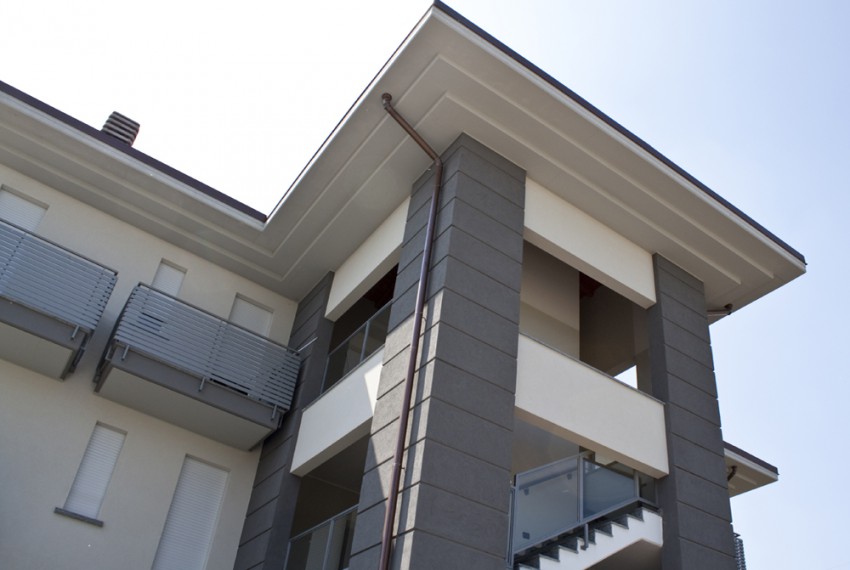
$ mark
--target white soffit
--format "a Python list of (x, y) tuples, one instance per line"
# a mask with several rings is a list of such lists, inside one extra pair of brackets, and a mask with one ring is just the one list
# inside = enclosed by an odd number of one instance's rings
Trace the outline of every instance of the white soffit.
[[(462, 130), (525, 169), (529, 175), (568, 202), (650, 252), (661, 253), (705, 282), (709, 306), (743, 305), (805, 271), (801, 261), (669, 166), (524, 66), (438, 10), (434, 11), (393, 66), (418, 71), (409, 88), (392, 90), (397, 106), (438, 150), (446, 147)], [(385, 84), (371, 90), (372, 105), (379, 106), (379, 93), (387, 88)]]
[[(647, 251), (658, 252), (705, 282), (709, 308), (732, 303), (738, 308), (805, 272), (803, 261), (569, 95), (437, 7), (432, 7), (359, 99), (285, 195), (265, 225), (75, 129), (18, 103), (15, 114), (5, 113), (0, 125), (0, 158), (21, 171), (289, 297), (299, 299), (328, 271), (337, 268), (409, 195), (412, 182), (427, 169), (431, 161), (387, 115), (381, 106), (381, 93), (391, 92), (394, 104), (437, 151), (443, 150), (463, 131), (526, 170), (530, 178)], [(0, 93), (0, 106), (10, 98)]]
[(463, 131), (525, 169), (529, 175), (561, 198), (650, 252), (658, 252), (705, 282), (709, 309), (732, 303), (737, 309), (804, 272), (803, 262), (675, 170), (551, 84), (438, 9), (433, 7), (373, 82), (282, 201), (263, 238), (279, 245), (279, 260), (288, 268), (285, 282), (298, 276), (313, 283), (321, 276), (311, 263), (346, 257), (408, 195), (412, 181), (429, 167), (428, 159), (381, 108), (381, 93), (390, 92), (395, 106), (438, 152), (444, 149)]

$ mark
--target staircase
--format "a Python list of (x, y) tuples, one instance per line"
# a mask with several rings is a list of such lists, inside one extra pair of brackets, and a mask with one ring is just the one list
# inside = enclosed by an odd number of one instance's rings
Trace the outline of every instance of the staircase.
[(656, 513), (641, 507), (630, 513), (610, 518), (604, 518), (588, 523), (587, 540), (582, 532), (570, 534), (545, 546), (515, 565), (515, 570), (584, 570), (604, 561), (614, 563), (614, 567), (636, 569), (641, 568), (643, 564), (653, 565), (654, 557), (662, 543), (662, 518)]
[(607, 570), (625, 568), (640, 570), (658, 567), (660, 547), (662, 542), (661, 517), (651, 510), (651, 503), (641, 496), (641, 484), (639, 474), (633, 470), (615, 463), (604, 465), (593, 460), (590, 451), (516, 474), (512, 489), (509, 567), (519, 570), (551, 570), (582, 569)]

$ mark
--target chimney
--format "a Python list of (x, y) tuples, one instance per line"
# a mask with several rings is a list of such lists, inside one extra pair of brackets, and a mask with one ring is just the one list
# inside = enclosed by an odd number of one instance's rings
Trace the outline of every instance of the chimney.
[(122, 142), (131, 146), (139, 132), (140, 124), (117, 112), (112, 112), (102, 128), (102, 132)]

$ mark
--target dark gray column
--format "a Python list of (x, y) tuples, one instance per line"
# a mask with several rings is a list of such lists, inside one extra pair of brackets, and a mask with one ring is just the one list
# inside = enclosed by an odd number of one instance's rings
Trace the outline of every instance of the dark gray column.
[[(394, 548), (392, 568), (432, 570), (438, 568), (503, 569), (506, 550), (520, 289), (525, 172), (464, 134), (444, 154), (445, 169), (420, 361), (414, 395), (397, 520), (399, 537)], [(388, 337), (361, 493), (351, 570), (375, 570), (379, 558), (381, 533), (410, 346), (414, 302), (433, 182), (428, 174), (414, 185), (391, 315), (391, 327), (396, 327)]]
[(724, 452), (703, 285), (700, 281), (657, 254), (654, 258), (657, 303), (648, 311), (649, 349), (651, 393), (666, 404), (667, 439), (670, 474), (659, 482), (659, 497), (664, 523), (663, 570), (732, 570), (736, 569), (729, 497), (725, 475)]
[(302, 366), (292, 408), (285, 417), (281, 428), (264, 442), (235, 565), (236, 570), (260, 569), (279, 570), (283, 568), (301, 479), (291, 474), (290, 469), (303, 408), (319, 396), (328, 353), (333, 323), (324, 317), (333, 276), (330, 272), (298, 305), (289, 345), (296, 348), (315, 338), (301, 353)]

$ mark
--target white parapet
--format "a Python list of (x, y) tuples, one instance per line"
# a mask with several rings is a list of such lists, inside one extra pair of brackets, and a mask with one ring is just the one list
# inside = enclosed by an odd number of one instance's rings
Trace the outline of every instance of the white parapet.
[(291, 471), (294, 475), (303, 476), (356, 441), (361, 437), (368, 434), (375, 408), (384, 352), (382, 348), (365, 361), (304, 410), (294, 453)]
[(665, 431), (664, 406), (661, 402), (571, 357), (546, 346), (526, 336), (520, 335), (518, 347), (516, 402), (517, 417), (580, 445), (598, 452), (654, 477), (661, 477), (668, 474), (667, 452)]

